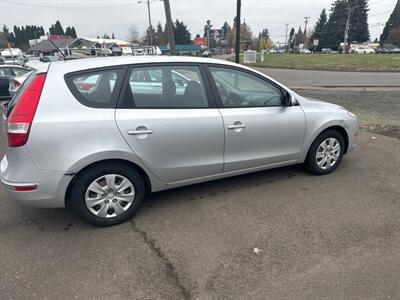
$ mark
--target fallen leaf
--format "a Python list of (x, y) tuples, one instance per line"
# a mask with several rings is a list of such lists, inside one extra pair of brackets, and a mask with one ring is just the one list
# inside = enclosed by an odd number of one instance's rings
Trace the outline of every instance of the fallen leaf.
[(257, 247), (256, 246), (253, 250), (253, 254), (254, 253), (258, 255), (262, 254), (263, 252), (263, 250)]

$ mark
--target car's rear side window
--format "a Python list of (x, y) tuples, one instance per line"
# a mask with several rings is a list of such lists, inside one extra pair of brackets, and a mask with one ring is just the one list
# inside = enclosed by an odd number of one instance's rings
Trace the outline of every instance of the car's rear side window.
[(74, 96), (83, 105), (95, 108), (115, 108), (121, 87), (125, 71), (123, 68), (112, 68), (110, 69), (105, 69), (91, 70), (69, 74), (65, 77), (67, 85)]

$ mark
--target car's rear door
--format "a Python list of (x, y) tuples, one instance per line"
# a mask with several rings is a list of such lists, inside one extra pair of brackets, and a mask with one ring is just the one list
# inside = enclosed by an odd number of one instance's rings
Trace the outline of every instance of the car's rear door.
[(209, 65), (207, 69), (213, 87), (217, 96), (217, 101), (220, 107), (220, 111), (224, 121), (225, 135), (224, 171), (227, 172), (260, 167), (295, 163), (298, 159), (305, 133), (305, 115), (300, 106), (285, 106), (283, 102), (283, 91), (280, 86), (253, 72), (240, 68), (217, 65)]
[[(167, 182), (175, 182), (218, 174), (223, 171), (224, 130), (222, 118), (210, 91), (209, 83), (204, 79), (204, 71), (202, 66), (194, 64), (149, 64), (145, 65), (135, 65), (130, 68), (116, 112), (116, 122), (123, 136), (133, 151), (157, 177)], [(176, 74), (181, 74), (190, 80), (186, 85), (182, 94), (182, 83), (174, 81)]]

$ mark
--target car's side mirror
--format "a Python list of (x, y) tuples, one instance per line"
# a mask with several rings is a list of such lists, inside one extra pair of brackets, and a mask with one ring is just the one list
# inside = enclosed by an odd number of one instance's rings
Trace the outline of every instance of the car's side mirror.
[(287, 91), (283, 89), (281, 90), (282, 94), (282, 104), (287, 107), (291, 106), (292, 105), (291, 98), (291, 94)]

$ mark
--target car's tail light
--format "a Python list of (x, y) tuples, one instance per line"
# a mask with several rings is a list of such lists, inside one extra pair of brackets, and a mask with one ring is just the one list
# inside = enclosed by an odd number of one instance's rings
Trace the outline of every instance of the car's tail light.
[(19, 89), (22, 85), (20, 82), (14, 79), (11, 79), (9, 84), (9, 88), (11, 91), (15, 91)]
[(39, 74), (23, 89), (17, 99), (15, 99), (15, 105), (7, 119), (7, 124), (8, 143), (10, 147), (19, 147), (25, 145), (28, 141), (30, 129), (33, 120), (39, 101), (46, 77), (46, 74)]

